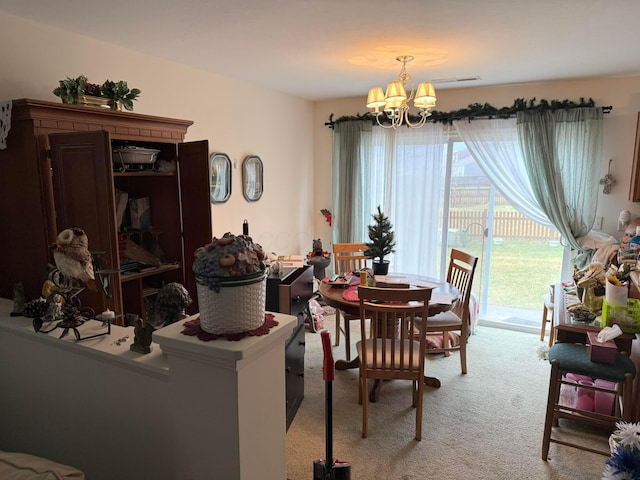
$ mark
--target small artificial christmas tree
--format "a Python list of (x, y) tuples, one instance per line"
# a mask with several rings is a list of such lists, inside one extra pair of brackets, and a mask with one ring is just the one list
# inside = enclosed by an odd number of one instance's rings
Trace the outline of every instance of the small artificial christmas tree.
[(377, 213), (372, 215), (375, 223), (368, 226), (368, 234), (370, 241), (365, 243), (367, 250), (363, 251), (365, 255), (371, 258), (378, 259), (377, 266), (374, 261), (374, 273), (379, 274), (386, 274), (389, 265), (384, 263), (384, 257), (389, 254), (395, 252), (395, 246), (396, 244), (392, 225), (388, 218), (382, 211), (380, 206), (377, 206)]

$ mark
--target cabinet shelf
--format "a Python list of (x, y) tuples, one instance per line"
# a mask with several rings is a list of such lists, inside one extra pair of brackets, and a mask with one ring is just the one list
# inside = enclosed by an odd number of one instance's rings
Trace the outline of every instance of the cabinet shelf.
[(126, 273), (121, 275), (121, 282), (124, 283), (130, 281), (139, 279), (178, 269), (181, 267), (179, 263), (173, 264), (168, 264), (157, 267), (148, 268), (141, 272), (130, 273)]
[(175, 177), (177, 174), (177, 172), (172, 172), (164, 173), (166, 172), (144, 171), (137, 171), (122, 172), (114, 171), (113, 174), (114, 177)]
[(143, 297), (150, 297), (156, 295), (160, 290), (161, 289), (155, 288), (143, 288)]

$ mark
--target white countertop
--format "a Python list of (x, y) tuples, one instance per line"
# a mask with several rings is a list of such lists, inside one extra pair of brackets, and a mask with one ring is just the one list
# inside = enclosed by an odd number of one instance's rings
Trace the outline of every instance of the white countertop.
[(283, 342), (290, 337), (297, 322), (297, 317), (280, 313), (268, 312), (273, 314), (278, 324), (271, 329), (268, 334), (260, 336), (249, 336), (237, 341), (233, 341), (222, 338), (211, 341), (203, 341), (194, 336), (188, 336), (181, 333), (185, 322), (196, 318), (196, 316), (189, 317), (183, 321), (177, 322), (154, 332), (153, 337), (154, 341), (159, 343), (164, 350), (172, 355), (200, 356), (208, 361), (229, 362), (233, 363), (251, 359), (257, 357), (266, 349)]
[[(168, 364), (167, 358), (157, 343), (151, 343), (152, 351), (148, 354), (141, 354), (130, 350), (134, 335), (134, 328), (111, 325), (111, 333), (103, 336), (77, 341), (73, 331), (69, 330), (68, 334), (63, 338), (58, 338), (64, 331), (58, 327), (48, 333), (35, 332), (33, 325), (33, 319), (20, 316), (11, 317), (10, 314), (13, 309), (13, 302), (8, 299), (0, 298), (0, 332), (13, 334), (52, 346), (69, 350), (77, 354), (106, 361), (125, 368), (141, 369), (150, 374), (167, 376)], [(90, 320), (78, 327), (78, 331), (85, 337), (105, 332), (108, 327), (103, 327), (101, 321)], [(45, 323), (41, 329), (46, 330), (54, 326)]]

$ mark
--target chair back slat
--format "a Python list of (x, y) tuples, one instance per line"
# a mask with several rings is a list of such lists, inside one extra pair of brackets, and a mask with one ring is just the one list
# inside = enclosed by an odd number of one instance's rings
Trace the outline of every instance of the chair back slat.
[(460, 250), (451, 249), (450, 259), (447, 276), (447, 282), (456, 287), (459, 291), (459, 297), (452, 310), (457, 315), (463, 320), (463, 324), (468, 324), (470, 315), (469, 310), (469, 304), (473, 279), (477, 264), (478, 258)]
[(339, 274), (356, 271), (359, 271), (365, 268), (369, 268), (371, 264), (371, 258), (364, 255), (364, 252), (367, 248), (366, 244), (362, 243), (336, 243), (333, 245), (334, 265), (334, 273)]
[[(365, 256), (364, 252), (367, 248), (366, 244), (362, 243), (335, 243), (333, 246), (334, 268), (334, 273), (339, 275), (355, 271), (358, 272), (370, 265), (371, 259)], [(349, 315), (336, 308), (336, 340), (335, 345), (339, 345), (340, 337), (340, 332), (344, 333), (345, 339), (345, 348), (347, 360), (350, 360), (350, 354), (351, 347), (349, 323), (352, 320), (358, 320), (358, 315)], [(344, 320), (344, 326), (341, 326), (341, 316)]]
[(361, 347), (366, 369), (370, 378), (416, 378), (422, 375), (426, 345), (425, 341), (424, 322), (416, 321), (417, 318), (427, 318), (431, 288), (410, 288), (406, 289), (366, 287), (360, 286), (358, 289), (360, 301), (361, 331), (363, 341)]

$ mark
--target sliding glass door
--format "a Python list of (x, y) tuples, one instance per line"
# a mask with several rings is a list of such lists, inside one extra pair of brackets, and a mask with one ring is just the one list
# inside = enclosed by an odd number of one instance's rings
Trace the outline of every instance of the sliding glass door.
[(563, 250), (558, 233), (523, 216), (500, 195), (473, 159), (463, 143), (450, 139), (449, 145), (451, 168), (447, 239), (447, 253), (452, 248), (459, 248), (480, 257), (472, 290), (478, 302), (480, 322), (517, 328), (539, 328), (542, 304), (541, 296), (548, 291), (549, 285), (557, 282), (560, 277)]
[[(417, 130), (403, 129), (392, 131), (379, 128), (363, 132), (357, 148), (353, 205), (345, 206), (355, 212), (353, 218), (362, 219), (354, 230), (354, 241), (367, 241), (367, 227), (379, 205), (392, 222), (397, 243), (396, 252), (388, 256), (391, 263), (391, 272), (423, 275), (445, 278), (450, 249), (456, 247), (477, 255), (479, 260), (473, 291), (482, 321), (518, 327), (539, 327), (543, 294), (561, 278), (563, 248), (558, 234), (519, 213), (499, 192), (477, 164), (464, 142), (457, 137), (455, 128), (444, 128), (440, 125), (429, 124)], [(478, 140), (486, 147), (496, 146), (496, 153), (504, 144), (486, 144), (495, 140)], [(494, 142), (505, 142), (499, 138)]]

